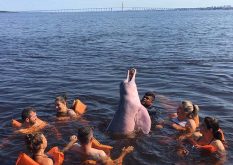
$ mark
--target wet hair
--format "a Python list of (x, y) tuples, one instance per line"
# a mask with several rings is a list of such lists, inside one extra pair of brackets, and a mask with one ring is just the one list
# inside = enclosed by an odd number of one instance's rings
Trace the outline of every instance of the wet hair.
[(27, 120), (25, 119), (28, 118), (30, 117), (30, 113), (33, 112), (37, 111), (34, 109), (36, 108), (30, 107), (26, 107), (28, 108), (25, 108), (22, 112), (21, 116), (23, 121)]
[(156, 100), (155, 99), (155, 93), (153, 92), (146, 92), (144, 96), (148, 96), (152, 97), (152, 101)]
[(64, 94), (63, 96), (59, 96), (55, 98), (55, 102), (61, 102), (65, 104), (67, 103), (67, 96)]
[(223, 133), (220, 131), (220, 127), (217, 119), (210, 117), (205, 117), (204, 120), (204, 122), (208, 130), (212, 129), (213, 135), (214, 138), (219, 140), (224, 141)]
[(25, 142), (29, 151), (33, 153), (33, 154), (39, 151), (40, 149), (40, 147), (43, 142), (42, 136), (43, 134), (39, 132), (38, 132), (34, 134), (27, 134), (25, 137)]
[(82, 127), (78, 129), (78, 138), (81, 144), (88, 144), (90, 142), (93, 132), (93, 131), (92, 127), (86, 126), (87, 127)]
[(195, 118), (198, 114), (199, 109), (198, 105), (194, 105), (191, 101), (185, 100), (181, 102), (181, 105), (183, 109), (186, 114), (186, 117), (190, 119), (194, 119), (194, 116)]

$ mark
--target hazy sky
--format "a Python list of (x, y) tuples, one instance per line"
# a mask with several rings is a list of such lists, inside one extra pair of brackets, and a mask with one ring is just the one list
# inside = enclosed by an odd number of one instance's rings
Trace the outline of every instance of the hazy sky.
[(43, 10), (64, 9), (70, 9), (89, 8), (110, 7), (121, 7), (121, 3), (124, 2), (124, 6), (127, 7), (148, 7), (167, 8), (188, 7), (199, 7), (218, 6), (229, 5), (233, 6), (233, 0), (0, 0), (0, 11), (3, 10), (13, 11), (34, 10)]

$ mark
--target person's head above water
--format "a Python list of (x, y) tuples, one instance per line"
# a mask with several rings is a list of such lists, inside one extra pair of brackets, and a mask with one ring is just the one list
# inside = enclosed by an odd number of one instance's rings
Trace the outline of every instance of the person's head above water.
[(191, 101), (185, 100), (184, 101), (183, 100), (177, 109), (177, 113), (179, 121), (180, 120), (184, 120), (185, 118), (194, 119), (194, 116), (195, 118), (198, 114), (199, 109), (198, 105), (194, 105)]
[(47, 146), (47, 140), (43, 134), (39, 132), (38, 132), (34, 134), (27, 134), (25, 137), (25, 142), (27, 146), (27, 147), (31, 153), (32, 152), (34, 154), (38, 153), (41, 149), (44, 150), (45, 150), (45, 149)]
[(155, 100), (155, 94), (152, 92), (146, 92), (142, 99), (141, 100), (141, 104), (145, 107), (147, 108), (151, 106), (151, 104), (152, 106)]
[(35, 124), (37, 119), (36, 110), (32, 107), (29, 107), (25, 108), (22, 112), (21, 118), (22, 116), (22, 121), (27, 124), (31, 125)]
[(221, 130), (217, 119), (210, 117), (206, 117), (205, 116), (204, 121), (201, 125), (200, 128), (200, 132), (204, 135), (209, 135), (210, 137), (214, 137), (214, 138), (222, 141), (226, 140), (224, 138), (223, 132)]
[(82, 127), (78, 129), (78, 138), (81, 144), (84, 145), (88, 144), (92, 139), (93, 137), (93, 128), (88, 126), (84, 126), (86, 127)]
[(55, 104), (57, 111), (58, 112), (67, 112), (67, 108), (68, 110), (67, 105), (67, 97), (65, 96), (58, 96), (58, 98), (57, 96), (55, 100)]

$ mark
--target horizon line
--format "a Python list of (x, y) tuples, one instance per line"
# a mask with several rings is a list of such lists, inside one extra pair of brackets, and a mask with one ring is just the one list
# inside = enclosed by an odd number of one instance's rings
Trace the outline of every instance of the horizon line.
[(131, 9), (141, 9), (162, 10), (168, 10), (185, 9), (218, 9), (216, 8), (223, 9), (233, 9), (233, 7), (230, 5), (225, 5), (221, 6), (215, 6), (197, 7), (94, 7), (78, 8), (74, 9), (70, 8), (64, 9), (44, 9), (26, 10), (0, 10), (0, 12), (38, 12), (55, 11), (68, 11), (77, 10), (78, 13), (78, 11), (87, 10), (92, 10), (97, 9), (95, 10), (102, 9), (115, 9), (112, 11), (121, 11), (125, 9), (126, 12), (128, 8), (128, 10)]

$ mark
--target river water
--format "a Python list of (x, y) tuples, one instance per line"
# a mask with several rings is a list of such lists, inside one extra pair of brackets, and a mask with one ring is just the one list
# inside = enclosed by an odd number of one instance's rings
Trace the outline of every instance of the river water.
[[(95, 137), (103, 143), (114, 146), (112, 156), (116, 157), (123, 146), (134, 145), (135, 151), (126, 157), (124, 164), (137, 164), (141, 165), (182, 163), (187, 164), (214, 164), (208, 159), (199, 156), (198, 152), (193, 151), (185, 158), (176, 157), (176, 142), (166, 143), (161, 140), (177, 133), (166, 126), (163, 130), (152, 129), (150, 135), (146, 136), (141, 135), (133, 139), (113, 139), (104, 132), (118, 106), (119, 96), (119, 84), (125, 78), (127, 69), (134, 66), (137, 70), (137, 76), (136, 80), (140, 97), (147, 91), (153, 91), (169, 100), (166, 104), (177, 103), (186, 99), (191, 100), (201, 108), (199, 114), (202, 120), (205, 116), (212, 116), (218, 118), (229, 145), (226, 165), (233, 161), (231, 145), (232, 145), (233, 85), (233, 11), (155, 11), (151, 12), (115, 12), (83, 13), (0, 13), (0, 137), (1, 141), (0, 160), (2, 165), (13, 165), (20, 151), (27, 152), (22, 135), (14, 134), (10, 122), (12, 118), (20, 118), (21, 112), (25, 107), (32, 106), (36, 108), (38, 116), (57, 128), (62, 136), (58, 137), (54, 136), (54, 132), (49, 129), (43, 131), (48, 140), (48, 148), (57, 145), (61, 148), (68, 140), (70, 135), (77, 134), (77, 129), (85, 123), (95, 127)], [(82, 120), (62, 122), (57, 122), (55, 116), (54, 97), (66, 93), (70, 104), (74, 98), (78, 98), (88, 105), (88, 109)], [(67, 152), (64, 165), (79, 164), (79, 160), (74, 153)], [(157, 97), (155, 103), (166, 115), (167, 111)], [(175, 110), (175, 105), (170, 111)]]

